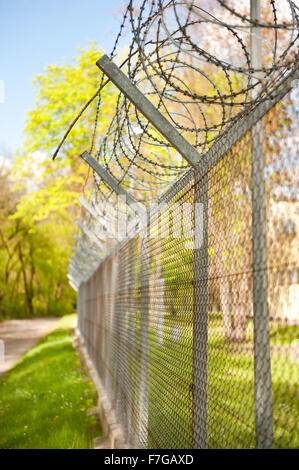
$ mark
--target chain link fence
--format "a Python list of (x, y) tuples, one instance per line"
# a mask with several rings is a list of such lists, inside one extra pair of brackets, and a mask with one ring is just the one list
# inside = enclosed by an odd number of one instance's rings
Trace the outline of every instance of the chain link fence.
[[(144, 448), (210, 448), (299, 447), (298, 411), (299, 407), (298, 385), (299, 273), (298, 252), (299, 204), (294, 192), (294, 176), (297, 169), (296, 130), (294, 93), (290, 92), (213, 163), (207, 169), (191, 170), (166, 193), (164, 200), (167, 205), (154, 215), (137, 235), (123, 243), (117, 252), (105, 259), (88, 281), (80, 285), (78, 296), (80, 329), (97, 370), (131, 445)], [(283, 178), (289, 188), (283, 195)]]
[[(99, 89), (89, 103), (98, 96), (90, 149), (81, 156), (94, 171), (94, 182), (87, 201), (81, 198), (84, 209), (74, 257), (70, 260), (69, 281), (78, 292), (78, 326), (91, 358), (131, 447), (160, 449), (219, 448), (299, 448), (299, 367), (299, 267), (298, 86), (296, 40), (298, 36), (298, 9), (292, 1), (272, 0), (263, 3), (253, 0), (248, 5), (232, 0), (225, 2), (145, 0), (139, 4), (130, 0), (111, 57), (104, 56), (96, 63), (103, 73)], [(106, 95), (102, 90), (109, 82), (114, 84), (107, 95), (116, 96), (111, 123), (101, 122), (101, 107)], [(116, 49), (127, 26), (132, 38), (126, 60), (118, 67)], [(98, 152), (94, 151), (99, 126), (102, 132)], [(55, 153), (55, 158), (73, 123)]]

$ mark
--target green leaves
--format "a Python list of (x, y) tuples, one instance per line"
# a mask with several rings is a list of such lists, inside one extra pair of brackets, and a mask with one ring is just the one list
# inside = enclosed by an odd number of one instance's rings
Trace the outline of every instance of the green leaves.
[[(28, 113), (26, 120), (24, 146), (18, 150), (11, 173), (0, 176), (0, 317), (35, 315), (57, 315), (73, 309), (76, 295), (69, 285), (67, 279), (68, 261), (74, 240), (73, 235), (77, 229), (74, 220), (78, 218), (80, 209), (77, 197), (82, 193), (88, 173), (86, 166), (80, 161), (79, 156), (90, 144), (93, 128), (96, 102), (90, 106), (74, 128), (57, 159), (53, 162), (51, 158), (56, 147), (72, 121), (99, 86), (101, 74), (95, 64), (102, 53), (93, 42), (86, 48), (82, 48), (72, 62), (66, 62), (60, 65), (48, 65), (44, 72), (33, 79), (36, 95), (35, 107)], [(107, 86), (103, 92), (104, 103), (101, 109), (99, 132), (105, 134), (105, 129), (109, 125), (116, 94)]]

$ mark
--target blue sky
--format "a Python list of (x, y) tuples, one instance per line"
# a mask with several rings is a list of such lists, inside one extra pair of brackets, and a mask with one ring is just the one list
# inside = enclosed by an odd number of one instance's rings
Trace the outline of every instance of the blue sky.
[(110, 53), (119, 30), (121, 19), (120, 8), (128, 2), (124, 0), (0, 0), (0, 78), (4, 83), (5, 93), (4, 102), (0, 102), (0, 156), (9, 151), (13, 153), (22, 144), (22, 132), (24, 125), (25, 113), (33, 107), (34, 103), (33, 86), (31, 80), (36, 74), (42, 73), (46, 65), (61, 63), (64, 59), (71, 60), (77, 53), (78, 46), (86, 46), (89, 40), (95, 40), (106, 52)]

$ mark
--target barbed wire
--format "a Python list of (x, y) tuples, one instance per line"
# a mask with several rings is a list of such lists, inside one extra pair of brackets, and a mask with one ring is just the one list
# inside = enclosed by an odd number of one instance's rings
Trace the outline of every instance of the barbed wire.
[[(203, 154), (238, 117), (253, 106), (267, 99), (276, 87), (279, 80), (293, 65), (296, 59), (296, 43), (298, 36), (298, 10), (295, 4), (288, 0), (284, 2), (271, 0), (262, 10), (262, 21), (251, 21), (245, 4), (236, 8), (236, 2), (213, 1), (215, 2), (146, 0), (138, 4), (132, 0), (126, 9), (121, 29), (124, 30), (126, 21), (132, 37), (125, 68), (127, 75), (186, 138)], [(97, 152), (97, 157), (110, 173), (129, 189), (134, 185), (134, 193), (146, 192), (148, 198), (157, 198), (157, 191), (163, 192), (166, 184), (186, 169), (187, 165), (168, 143), (123, 95), (119, 94), (115, 108), (115, 113)], [(250, 57), (250, 34), (257, 34), (253, 27), (261, 30), (263, 57), (263, 67), (253, 68)], [(282, 7), (282, 3), (289, 8), (289, 14)]]
[[(279, 82), (294, 65), (298, 57), (297, 46), (299, 23), (298, 8), (292, 0), (270, 0), (262, 4), (260, 21), (251, 20), (248, 2), (216, 0), (141, 0), (130, 0), (124, 12), (119, 31), (110, 55), (111, 59), (119, 61), (124, 50), (119, 46), (122, 38), (130, 39), (127, 55), (120, 66), (130, 79), (188, 141), (203, 155), (231, 126), (235, 121), (274, 94)], [(114, 178), (132, 193), (137, 200), (149, 201), (160, 196), (171, 182), (187, 170), (188, 166), (178, 153), (123, 94), (116, 92), (115, 106), (109, 125), (100, 122), (103, 103), (101, 92), (109, 82), (102, 73), (98, 90), (87, 105), (97, 98), (92, 136), (89, 150)], [(106, 203), (113, 197), (112, 192), (99, 178), (95, 178), (91, 198), (97, 205)], [(262, 49), (262, 67), (254, 67), (251, 60), (250, 37), (260, 34)], [(86, 110), (86, 106), (78, 117)]]

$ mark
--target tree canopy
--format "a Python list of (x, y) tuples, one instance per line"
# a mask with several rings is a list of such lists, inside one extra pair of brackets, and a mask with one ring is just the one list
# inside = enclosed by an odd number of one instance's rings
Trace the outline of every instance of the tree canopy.
[[(103, 54), (95, 44), (91, 43), (84, 49), (80, 49), (78, 54), (72, 62), (66, 62), (61, 65), (49, 65), (42, 74), (35, 77), (33, 81), (36, 92), (36, 100), (33, 109), (28, 113), (25, 128), (25, 141), (23, 147), (17, 151), (11, 170), (5, 166), (0, 168), (0, 272), (0, 318), (61, 314), (73, 309), (75, 302), (75, 294), (67, 279), (68, 262), (74, 240), (73, 236), (77, 229), (75, 221), (81, 211), (78, 199), (84, 188), (88, 192), (90, 188), (87, 178), (88, 170), (79, 157), (82, 152), (88, 148), (93, 131), (94, 114), (97, 103), (91, 105), (73, 130), (58, 159), (53, 163), (51, 157), (60, 139), (75, 116), (98, 88), (101, 76), (95, 62)], [(104, 90), (105, 98), (101, 111), (101, 126), (98, 132), (104, 132), (105, 127), (109, 122), (110, 103), (115, 99), (115, 92), (108, 86)]]

